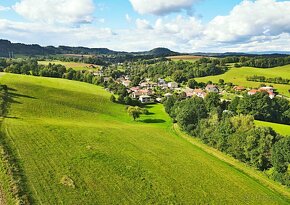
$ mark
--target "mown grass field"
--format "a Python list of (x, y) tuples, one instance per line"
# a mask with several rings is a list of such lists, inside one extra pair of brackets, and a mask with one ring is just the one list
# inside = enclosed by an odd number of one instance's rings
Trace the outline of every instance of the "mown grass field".
[[(90, 67), (91, 64), (82, 63), (74, 62), (66, 62), (54, 60), (55, 61), (38, 61), (38, 63), (44, 65), (48, 65), (50, 63), (59, 64), (64, 65), (67, 69), (72, 68), (75, 70), (88, 70), (95, 69)], [(98, 67), (97, 65), (93, 65), (97, 68)]]
[[(7, 140), (16, 152), (26, 177), (29, 190), (36, 204), (290, 204), (288, 200), (232, 166), (209, 154), (185, 139), (175, 134), (171, 121), (164, 111), (162, 105), (149, 105), (150, 115), (142, 116), (137, 122), (133, 122), (126, 113), (124, 106), (111, 103), (109, 99), (110, 95), (101, 88), (90, 84), (59, 79), (55, 79), (18, 75), (6, 74), (0, 78), (0, 82), (7, 85), (10, 89), (10, 94), (13, 99), (8, 117), (4, 119), (1, 129)], [(61, 184), (61, 179), (66, 177), (71, 183)]]
[(271, 127), (278, 133), (285, 136), (289, 136), (290, 138), (290, 125), (287, 125), (275, 123), (260, 121), (255, 121), (255, 124), (258, 126)]
[[(261, 68), (243, 67), (239, 68), (232, 68), (227, 72), (221, 75), (204, 77), (202, 78), (197, 78), (195, 79), (199, 82), (206, 82), (211, 81), (215, 83), (218, 83), (219, 79), (224, 79), (226, 83), (227, 82), (231, 82), (237, 85), (255, 88), (260, 86), (261, 82), (255, 82), (247, 81), (245, 77), (250, 76), (256, 75), (268, 77), (280, 77), (290, 79), (290, 65), (286, 65), (286, 66), (277, 67), (273, 68), (269, 68), (265, 69)], [(271, 83), (279, 92), (281, 94), (290, 97), (290, 93), (287, 91), (290, 89), (290, 85), (274, 84)], [(270, 85), (270, 83), (265, 84)]]
[(178, 60), (193, 62), (198, 60), (199, 59), (204, 58), (201, 56), (196, 56), (188, 55), (185, 55), (181, 56), (170, 56), (166, 58), (173, 60), (174, 61), (180, 61)]

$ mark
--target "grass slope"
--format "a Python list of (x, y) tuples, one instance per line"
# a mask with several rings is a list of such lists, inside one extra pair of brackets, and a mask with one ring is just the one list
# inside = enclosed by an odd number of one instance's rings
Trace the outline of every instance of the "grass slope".
[[(290, 65), (266, 69), (260, 68), (245, 67), (237, 68), (232, 68), (227, 72), (221, 75), (204, 77), (195, 79), (199, 82), (206, 82), (211, 81), (217, 84), (219, 79), (224, 79), (226, 83), (227, 82), (231, 82), (237, 85), (245, 86), (250, 87), (259, 87), (261, 83), (262, 82), (251, 82), (246, 80), (246, 77), (256, 75), (270, 77), (280, 77), (290, 79)], [(281, 94), (290, 97), (290, 93), (287, 91), (290, 89), (290, 85), (272, 84)], [(267, 83), (265, 84), (269, 84), (271, 83)]]
[[(59, 64), (64, 65), (67, 69), (72, 68), (75, 70), (91, 70), (92, 68), (88, 67), (92, 64), (81, 63), (73, 62), (65, 62), (54, 60), (56, 61), (38, 61), (39, 64), (44, 65), (48, 65), (50, 63)], [(96, 64), (95, 67), (98, 67)]]
[[(144, 116), (137, 122), (133, 122), (126, 114), (124, 106), (112, 103), (108, 100), (110, 95), (101, 88), (93, 85), (59, 79), (54, 79), (7, 74), (0, 79), (1, 83), (6, 84), (11, 88), (11, 95), (13, 99), (10, 109), (9, 117), (5, 119), (1, 128), (11, 145), (16, 150), (26, 177), (29, 188), (34, 199), (37, 204), (170, 204), (175, 203), (194, 204), (286, 204), (290, 202), (277, 193), (272, 191), (247, 175), (206, 152), (175, 134), (170, 120), (163, 110), (162, 105), (150, 106), (151, 115)], [(67, 180), (66, 185), (60, 183), (65, 176)], [(72, 183), (76, 188), (68, 186)]]

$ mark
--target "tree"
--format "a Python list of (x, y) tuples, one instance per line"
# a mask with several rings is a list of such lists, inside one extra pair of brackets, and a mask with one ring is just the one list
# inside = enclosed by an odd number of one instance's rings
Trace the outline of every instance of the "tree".
[(113, 95), (111, 95), (110, 100), (112, 102), (116, 102), (116, 97)]
[(223, 79), (219, 79), (219, 83), (220, 85), (224, 85), (225, 81)]
[(277, 172), (281, 173), (285, 173), (287, 170), (290, 163), (290, 148), (289, 150), (290, 144), (290, 138), (288, 137), (284, 137), (276, 143), (275, 144), (272, 150), (272, 152), (271, 161), (273, 165)]
[(133, 106), (129, 106), (127, 110), (128, 114), (134, 119), (134, 121), (141, 116), (139, 115), (142, 114), (142, 109), (140, 107), (136, 106), (135, 107)]
[(131, 86), (138, 86), (141, 80), (139, 76), (136, 76), (132, 79), (130, 87)]
[(175, 97), (171, 96), (167, 97), (165, 101), (164, 100), (163, 104), (165, 108), (165, 110), (169, 115), (171, 112), (171, 110), (174, 105), (176, 101)]
[(188, 82), (188, 84), (187, 84), (189, 88), (193, 89), (197, 87), (198, 86), (198, 82), (194, 79), (190, 79)]
[(211, 92), (209, 93), (208, 93), (204, 100), (208, 111), (210, 111), (216, 108), (220, 107), (220, 95), (217, 93)]
[(176, 119), (178, 123), (182, 128), (188, 132), (196, 128), (200, 120), (207, 117), (207, 110), (203, 99), (202, 98), (194, 97), (195, 98), (188, 99), (182, 102), (178, 108), (177, 106), (178, 111), (177, 112)]

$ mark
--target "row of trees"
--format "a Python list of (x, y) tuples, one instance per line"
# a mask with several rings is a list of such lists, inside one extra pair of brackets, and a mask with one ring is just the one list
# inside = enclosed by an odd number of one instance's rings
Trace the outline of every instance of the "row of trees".
[(8, 89), (6, 85), (0, 85), (0, 116), (3, 117), (5, 115), (7, 107), (8, 95)]
[(249, 76), (246, 78), (248, 81), (261, 82), (269, 83), (282, 84), (290, 84), (290, 79), (286, 79), (281, 77), (268, 78), (264, 76), (259, 76), (255, 75), (253, 76)]
[(114, 74), (114, 72), (123, 72), (123, 74), (129, 74), (132, 76), (138, 76), (142, 79), (149, 78), (156, 82), (158, 78), (162, 78), (171, 77), (172, 80), (181, 83), (186, 82), (190, 79), (197, 77), (202, 77), (212, 75), (216, 75), (221, 74), (227, 71), (227, 66), (218, 59), (214, 59), (204, 58), (194, 62), (180, 61), (174, 62), (176, 61), (162, 60), (151, 62), (151, 60), (145, 61), (146, 60), (135, 62), (128, 62), (118, 67), (122, 69), (118, 69), (116, 66), (112, 68), (106, 68), (105, 72), (112, 71), (107, 74)]
[(254, 124), (254, 117), (250, 115), (237, 114), (227, 109), (228, 104), (220, 101), (219, 94), (211, 93), (204, 99), (195, 97), (190, 99), (183, 100), (176, 96), (169, 97), (164, 103), (165, 109), (173, 119), (180, 127), (191, 135), (199, 138), (205, 143), (219, 150), (231, 155), (237, 159), (250, 165), (255, 167), (260, 170), (269, 172), (273, 178), (290, 187), (290, 175), (287, 170), (290, 162), (290, 151), (289, 146), (290, 142), (290, 138), (282, 137), (270, 128), (260, 127), (256, 127)]
[(235, 67), (240, 67), (244, 66), (262, 68), (271, 68), (285, 65), (290, 64), (290, 56), (284, 55), (265, 55), (263, 56), (234, 56), (222, 58), (220, 60), (224, 63), (235, 63)]
[(281, 98), (277, 97), (272, 99), (270, 99), (267, 92), (259, 92), (254, 95), (245, 95), (241, 98), (236, 96), (231, 102), (228, 107), (229, 110), (236, 114), (253, 115), (254, 119), (259, 120), (279, 123), (286, 124), (290, 124), (290, 105), (288, 100)]

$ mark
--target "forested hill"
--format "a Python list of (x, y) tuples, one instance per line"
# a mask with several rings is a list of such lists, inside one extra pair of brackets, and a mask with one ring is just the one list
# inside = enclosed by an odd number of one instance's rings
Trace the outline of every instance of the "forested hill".
[(39, 45), (35, 44), (30, 45), (19, 43), (12, 43), (7, 40), (0, 40), (0, 57), (9, 57), (13, 55), (26, 55), (30, 56), (41, 55), (67, 54), (75, 54), (104, 55), (147, 55), (157, 57), (163, 57), (173, 55), (179, 55), (179, 53), (170, 50), (166, 48), (156, 48), (152, 50), (148, 51), (138, 52), (132, 52), (114, 51), (107, 48), (95, 48), (79, 47), (61, 46), (57, 47), (51, 46), (43, 47)]

